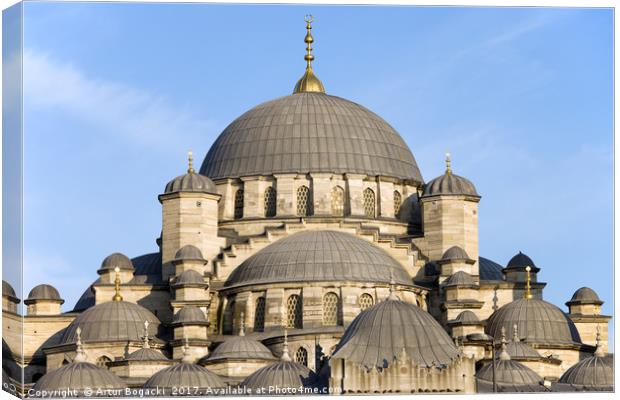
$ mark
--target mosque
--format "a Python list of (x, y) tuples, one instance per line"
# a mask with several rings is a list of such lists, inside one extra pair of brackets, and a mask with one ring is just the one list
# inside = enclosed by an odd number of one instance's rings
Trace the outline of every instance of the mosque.
[(455, 173), (447, 156), (445, 173), (425, 183), (410, 149), (397, 131), (377, 114), (351, 101), (328, 94), (313, 70), (312, 18), (306, 18), (306, 70), (289, 95), (259, 104), (230, 123), (211, 146), (199, 170), (195, 170), (191, 153), (186, 173), (167, 182), (158, 198), (162, 208), (162, 227), (157, 251), (131, 258), (119, 252), (105, 257), (96, 272), (98, 276), (70, 311), (61, 311), (64, 300), (57, 289), (47, 284), (35, 285), (24, 300), (25, 315), (20, 315), (18, 294), (5, 280), (2, 286), (3, 354), (3, 388), (25, 397), (160, 395), (277, 394), (336, 394), (369, 393), (613, 391), (613, 356), (607, 350), (609, 316), (600, 314), (603, 302), (593, 290), (576, 284), (564, 310), (542, 299), (545, 284), (536, 278), (542, 267), (521, 251), (503, 265), (478, 254), (478, 206), (482, 198), (471, 181)]

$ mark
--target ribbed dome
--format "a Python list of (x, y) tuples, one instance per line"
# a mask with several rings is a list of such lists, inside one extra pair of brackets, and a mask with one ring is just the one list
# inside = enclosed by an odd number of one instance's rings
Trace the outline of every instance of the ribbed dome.
[(518, 329), (513, 327), (513, 334), (512, 341), (507, 343), (506, 350), (510, 357), (516, 359), (537, 359), (541, 358), (541, 357), (537, 350), (536, 350), (526, 343), (521, 340), (518, 333)]
[(452, 173), (446, 173), (430, 181), (424, 186), (423, 197), (427, 196), (444, 195), (463, 195), (476, 197), (480, 197), (477, 192), (475, 187), (472, 182), (467, 179)]
[(428, 313), (417, 306), (398, 300), (390, 298), (360, 313), (346, 330), (334, 353), (333, 358), (341, 358), (363, 366), (367, 368), (384, 368), (399, 356), (404, 349), (409, 358), (418, 366), (425, 367), (450, 365), (458, 357), (459, 353), (452, 341), (440, 324)]
[(78, 316), (65, 330), (60, 341), (63, 344), (75, 342), (77, 337), (76, 332), (77, 326), (81, 327), (82, 342), (94, 342), (141, 341), (144, 334), (144, 322), (149, 321), (148, 331), (150, 336), (156, 336), (160, 323), (157, 317), (147, 309), (137, 304), (123, 301), (112, 301), (99, 304), (88, 309)]
[(518, 253), (518, 254), (511, 258), (507, 265), (506, 269), (522, 269), (528, 266), (532, 268), (532, 272), (539, 272), (540, 270), (534, 263), (532, 259), (528, 256), (521, 252)]
[(188, 305), (182, 308), (174, 315), (173, 320), (173, 324), (188, 323), (196, 323), (203, 324), (207, 322), (204, 312), (200, 308), (193, 306)]
[(185, 245), (178, 250), (175, 254), (175, 260), (197, 260), (201, 261), (205, 259), (200, 249), (193, 245)]
[[(495, 375), (497, 384), (520, 385), (539, 385), (543, 379), (533, 370), (517, 361), (511, 359), (505, 360), (496, 360)], [(489, 362), (482, 367), (476, 374), (477, 378), (485, 381), (492, 382), (493, 380), (493, 363)]]
[(228, 287), (249, 284), (262, 284), (282, 282), (343, 281), (382, 283), (389, 283), (391, 273), (397, 284), (411, 285), (411, 279), (401, 265), (386, 252), (370, 243), (351, 234), (333, 231), (306, 231), (293, 234), (266, 247), (247, 259), (231, 273), (224, 286)]
[(64, 303), (64, 301), (61, 297), (57, 289), (50, 285), (46, 284), (40, 284), (42, 285), (35, 286), (29, 293), (28, 297), (25, 302), (27, 304), (32, 301), (41, 300), (54, 300)]
[(596, 390), (613, 390), (614, 381), (613, 362), (613, 356), (595, 356), (597, 355), (583, 359), (565, 371), (558, 381), (560, 383), (573, 385), (583, 389)]
[(275, 358), (269, 349), (259, 341), (250, 338), (246, 336), (236, 336), (225, 341), (216, 347), (209, 357), (205, 360), (205, 364), (209, 364), (210, 362), (224, 359), (235, 360), (247, 360), (254, 359), (275, 360)]
[(14, 289), (7, 281), (3, 280), (2, 281), (2, 295), (5, 296), (9, 296), (15, 298), (17, 298), (16, 293)]
[[(123, 390), (126, 386), (122, 380), (112, 373), (105, 369), (88, 362), (75, 362), (60, 367), (46, 374), (37, 381), (32, 389), (35, 391), (43, 391), (74, 390), (81, 396), (85, 395), (84, 391), (88, 389), (92, 394), (86, 393), (87, 397), (97, 396), (96, 392), (99, 388), (103, 390), (110, 389)], [(117, 396), (125, 393), (117, 393)]]
[(113, 271), (117, 267), (122, 270), (134, 270), (134, 267), (131, 261), (128, 257), (121, 253), (113, 253), (104, 259), (98, 272), (107, 271)]
[(480, 319), (476, 316), (476, 314), (469, 310), (466, 310), (462, 312), (453, 320), (453, 323), (458, 323), (464, 325), (480, 325), (481, 323)]
[(460, 260), (471, 260), (466, 251), (459, 246), (453, 246), (446, 250), (442, 256), (441, 260), (443, 261)]
[(556, 306), (543, 300), (537, 299), (519, 299), (503, 306), (492, 314), (488, 320), (486, 328), (486, 332), (494, 337), (500, 337), (502, 326), (507, 332), (511, 332), (516, 323), (520, 337), (529, 342), (548, 344), (571, 344), (580, 341), (579, 335), (573, 322)]
[(503, 267), (499, 264), (489, 259), (483, 257), (479, 257), (479, 275), (481, 281), (499, 281), (503, 280)]
[(198, 272), (194, 270), (186, 270), (177, 277), (175, 281), (174, 286), (179, 286), (183, 285), (184, 286), (191, 285), (206, 286), (203, 276)]
[(223, 388), (227, 386), (218, 375), (197, 364), (181, 363), (166, 368), (156, 373), (144, 383), (143, 388), (160, 388), (164, 390), (167, 395), (172, 388), (191, 388), (206, 389), (208, 388), (215, 389)]
[(126, 357), (126, 360), (135, 361), (168, 361), (169, 359), (165, 357), (161, 351), (151, 348), (142, 348), (133, 352)]
[(266, 390), (265, 394), (270, 394), (269, 387), (281, 389), (285, 388), (296, 389), (304, 387), (309, 388), (314, 387), (317, 378), (315, 373), (305, 366), (301, 364), (289, 361), (279, 361), (261, 368), (250, 375), (246, 379), (241, 382), (240, 386), (250, 389), (254, 395), (260, 389)]
[(575, 292), (570, 300), (565, 305), (580, 304), (596, 304), (600, 305), (603, 304), (596, 292), (590, 288), (586, 287), (582, 287)]
[(200, 192), (214, 194), (218, 194), (216, 186), (213, 181), (204, 175), (193, 172), (189, 172), (179, 176), (167, 183), (164, 192), (165, 194), (177, 192)]
[(204, 160), (200, 172), (214, 179), (283, 173), (346, 173), (384, 176), (411, 180), (419, 183), (423, 181), (414, 157), (401, 136), (384, 120), (364, 107), (345, 99), (321, 93), (297, 93), (263, 103), (251, 109), (232, 122), (221, 134), (212, 146)]
[(476, 286), (476, 283), (471, 275), (463, 271), (458, 271), (452, 275), (446, 280), (445, 285), (446, 287), (463, 286)]

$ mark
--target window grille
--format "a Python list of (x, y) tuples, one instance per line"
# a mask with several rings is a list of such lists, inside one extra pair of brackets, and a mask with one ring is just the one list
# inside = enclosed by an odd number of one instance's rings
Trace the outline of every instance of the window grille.
[(334, 326), (340, 324), (340, 303), (339, 298), (337, 294), (332, 292), (328, 292), (323, 298), (323, 324), (326, 326)]
[(344, 190), (341, 186), (337, 186), (332, 189), (331, 202), (331, 207), (332, 215), (337, 216), (344, 216)]
[(112, 361), (111, 359), (106, 356), (102, 356), (98, 358), (96, 362), (96, 365), (103, 368), (107, 368), (107, 364)]
[(312, 197), (309, 188), (306, 186), (300, 186), (297, 190), (297, 216), (307, 216), (312, 215)]
[(254, 325), (254, 331), (261, 332), (264, 330), (265, 314), (266, 303), (264, 297), (259, 297), (256, 302), (255, 310)]
[(373, 190), (369, 188), (368, 188), (363, 191), (363, 196), (364, 214), (368, 217), (374, 218), (375, 216), (375, 195)]
[(234, 203), (234, 219), (239, 219), (243, 218), (244, 198), (244, 190), (242, 189), (238, 189), (235, 194)]
[(264, 195), (264, 199), (265, 217), (274, 217), (276, 214), (276, 190), (272, 187), (268, 187), (265, 191)]
[(397, 191), (394, 191), (394, 213), (395, 217), (398, 217), (402, 203), (402, 198), (401, 194)]
[(299, 295), (291, 295), (287, 300), (287, 327), (301, 329), (302, 327), (302, 304), (301, 299)]
[(360, 296), (358, 301), (360, 306), (361, 311), (363, 311), (369, 308), (374, 305), (374, 301), (372, 296), (366, 293), (365, 293)]
[(307, 350), (303, 347), (299, 347), (295, 353), (295, 362), (296, 362), (303, 365), (307, 367), (308, 365), (308, 354)]

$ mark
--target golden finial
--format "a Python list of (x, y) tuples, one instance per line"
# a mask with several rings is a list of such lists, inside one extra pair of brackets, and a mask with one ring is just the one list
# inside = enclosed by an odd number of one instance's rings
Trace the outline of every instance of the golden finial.
[(306, 15), (304, 18), (306, 25), (307, 33), (304, 40), (307, 46), (306, 49), (306, 54), (304, 58), (307, 63), (306, 70), (303, 76), (299, 80), (296, 85), (293, 93), (312, 92), (326, 93), (322, 83), (314, 74), (312, 68), (312, 61), (314, 60), (312, 44), (314, 40), (311, 33), (313, 19), (313, 15)]
[(446, 174), (449, 175), (452, 173), (451, 168), (451, 155), (448, 151), (445, 155), (446, 156), (445, 160), (446, 166)]
[(121, 283), (120, 276), (120, 269), (119, 267), (115, 267), (114, 272), (115, 270), (115, 294), (113, 298), (113, 301), (117, 301), (118, 302), (123, 300), (123, 298), (120, 293), (120, 287)]
[(526, 299), (532, 299), (531, 288), (531, 278), (530, 271), (531, 273), (531, 268), (532, 267), (528, 266), (525, 268), (526, 272), (526, 291), (524, 297)]
[(195, 171), (193, 167), (193, 153), (190, 149), (190, 151), (188, 151), (188, 173), (194, 173)]

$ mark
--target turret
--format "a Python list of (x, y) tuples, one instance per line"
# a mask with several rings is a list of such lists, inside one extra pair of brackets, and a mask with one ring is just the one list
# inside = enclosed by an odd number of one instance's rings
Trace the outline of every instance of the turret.
[(31, 316), (52, 315), (59, 315), (61, 312), (61, 305), (65, 302), (60, 296), (58, 291), (52, 285), (42, 284), (33, 288), (30, 292), (27, 299), (23, 302), (27, 305), (27, 315)]
[[(471, 259), (478, 260), (478, 205), (480, 198), (472, 182), (452, 173), (450, 155), (447, 154), (446, 163), (446, 170), (444, 174), (430, 181), (425, 185), (421, 200), (424, 236), (427, 244), (428, 257), (432, 260), (439, 260), (446, 251), (454, 246), (459, 246)], [(470, 274), (478, 280), (478, 263), (475, 261), (471, 267)]]
[(17, 313), (17, 305), (20, 301), (15, 292), (12, 286), (7, 282), (3, 280), (2, 283), (2, 310), (14, 313)]
[(128, 257), (121, 253), (113, 253), (105, 258), (102, 263), (100, 268), (97, 272), (100, 276), (101, 283), (110, 284), (114, 284), (117, 276), (115, 271), (118, 267), (118, 276), (122, 284), (126, 284), (133, 278), (135, 270), (132, 262)]
[(605, 353), (608, 348), (608, 323), (611, 318), (611, 316), (601, 315), (601, 308), (604, 303), (599, 297), (595, 291), (587, 287), (582, 287), (577, 290), (569, 301), (565, 303), (569, 309), (568, 317), (574, 322), (583, 343), (594, 345), (597, 343), (597, 334), (600, 333), (600, 346)]
[[(207, 329), (209, 325), (204, 313), (200, 308), (189, 305), (180, 309), (174, 316), (171, 326), (173, 329), (174, 341), (172, 342), (173, 352), (173, 358), (176, 359), (183, 355), (187, 357), (191, 356), (193, 361), (200, 359), (208, 354)], [(188, 350), (184, 354), (184, 347)]]
[(222, 239), (218, 238), (218, 203), (221, 197), (218, 193), (215, 184), (207, 177), (196, 172), (193, 167), (193, 159), (190, 151), (188, 172), (175, 178), (167, 184), (164, 193), (159, 196), (159, 200), (162, 205), (162, 216), (163, 214), (161, 243), (162, 261), (162, 275), (165, 280), (174, 275), (176, 267), (172, 263), (178, 250), (187, 245), (192, 245), (199, 249), (203, 257), (207, 260), (212, 260), (219, 252), (224, 243)]

